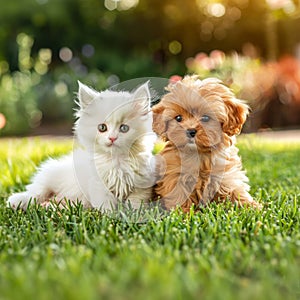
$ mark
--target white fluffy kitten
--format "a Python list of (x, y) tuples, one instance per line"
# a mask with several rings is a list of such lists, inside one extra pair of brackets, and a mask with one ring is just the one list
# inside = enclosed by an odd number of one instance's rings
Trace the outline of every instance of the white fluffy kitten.
[(150, 93), (147, 83), (139, 87), (134, 93), (109, 91), (97, 92), (80, 83), (79, 84), (78, 98), (80, 107), (76, 114), (78, 118), (75, 124), (75, 130), (76, 140), (79, 145), (72, 153), (57, 160), (50, 159), (43, 163), (34, 177), (31, 184), (27, 185), (25, 192), (17, 193), (9, 197), (8, 202), (11, 207), (26, 209), (30, 200), (46, 205), (51, 198), (60, 201), (68, 199), (74, 202), (79, 201), (83, 203), (84, 207), (92, 207), (107, 211), (113, 209), (119, 201), (129, 200), (133, 208), (138, 208), (142, 202), (147, 202), (152, 197), (152, 188), (155, 179), (151, 165), (153, 143), (146, 147), (145, 140), (152, 134), (152, 115), (150, 107)]

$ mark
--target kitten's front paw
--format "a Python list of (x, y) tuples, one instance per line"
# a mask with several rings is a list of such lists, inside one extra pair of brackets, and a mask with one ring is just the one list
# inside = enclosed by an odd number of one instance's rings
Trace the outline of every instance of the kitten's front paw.
[(20, 192), (22, 193), (17, 193), (12, 195), (8, 198), (7, 205), (12, 208), (16, 210), (17, 209), (21, 209), (26, 210), (30, 202), (30, 198), (27, 192)]

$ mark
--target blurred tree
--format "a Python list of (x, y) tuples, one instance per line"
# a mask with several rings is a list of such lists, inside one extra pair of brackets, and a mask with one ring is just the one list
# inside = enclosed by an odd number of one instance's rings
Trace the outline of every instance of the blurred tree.
[[(278, 54), (294, 51), (296, 44), (300, 42), (300, 33), (294, 29), (300, 26), (300, 21), (298, 12), (299, 0), (290, 1), (290, 6), (274, 8), (264, 1), (258, 0), (222, 0), (218, 1), (204, 0), (191, 0), (187, 1), (177, 0), (72, 0), (16, 0), (12, 1), (0, 0), (0, 60), (5, 60), (9, 62), (11, 70), (17, 69), (17, 55), (16, 36), (21, 32), (31, 35), (35, 40), (33, 47), (33, 56), (38, 53), (40, 48), (51, 48), (53, 55), (51, 69), (63, 63), (59, 57), (59, 52), (63, 47), (67, 47), (72, 51), (73, 57), (79, 59), (87, 68), (96, 67), (106, 72), (117, 74), (122, 80), (138, 76), (167, 76), (175, 72), (184, 72), (184, 62), (186, 58), (193, 56), (200, 51), (209, 52), (214, 49), (219, 49), (226, 52), (234, 50), (241, 51), (246, 43), (252, 43), (263, 57), (268, 57), (271, 48), (275, 46)], [(270, 28), (266, 25), (266, 16), (271, 16), (277, 20)]]
[[(18, 113), (20, 105), (15, 105), (18, 101), (25, 107), (27, 102), (32, 101), (32, 105), (27, 105), (28, 111), (33, 108), (42, 114), (28, 114), (25, 124), (36, 127), (38, 116), (42, 115), (42, 121), (50, 121), (72, 119), (73, 91), (77, 89), (76, 80), (80, 80), (99, 89), (133, 78), (149, 76), (166, 77), (175, 74), (186, 74), (186, 63), (200, 52), (209, 53), (213, 50), (222, 50), (227, 56), (232, 52), (238, 52), (253, 57), (259, 56), (267, 60), (275, 59), (285, 54), (294, 54), (300, 41), (300, 4), (299, 0), (152, 0), (16, 0), (10, 1), (0, 0), (0, 117), (7, 117), (7, 124), (13, 124), (14, 115)], [(17, 40), (19, 36), (27, 36), (31, 42), (23, 49)], [(7, 78), (14, 84), (20, 80), (26, 83), (27, 94), (21, 84), (10, 89)], [(298, 46), (298, 58), (300, 58), (300, 46)]]

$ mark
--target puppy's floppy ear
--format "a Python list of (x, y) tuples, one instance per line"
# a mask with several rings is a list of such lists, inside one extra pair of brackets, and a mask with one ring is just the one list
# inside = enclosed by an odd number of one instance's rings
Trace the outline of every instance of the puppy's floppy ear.
[(227, 118), (225, 122), (224, 122), (222, 126), (223, 132), (224, 132), (230, 136), (232, 136), (240, 133), (242, 127), (246, 120), (247, 116), (249, 112), (249, 106), (244, 103), (240, 100), (233, 98), (228, 98), (224, 100), (225, 106), (227, 113)]
[(158, 103), (152, 107), (153, 115), (153, 131), (159, 135), (164, 137), (167, 129), (167, 122), (164, 117), (164, 113), (165, 107), (162, 103)]

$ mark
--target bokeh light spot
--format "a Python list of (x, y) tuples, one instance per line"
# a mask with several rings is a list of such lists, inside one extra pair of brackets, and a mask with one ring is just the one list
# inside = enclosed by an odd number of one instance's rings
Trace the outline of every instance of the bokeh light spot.
[(71, 49), (67, 47), (62, 47), (64, 48), (61, 48), (59, 52), (59, 56), (62, 61), (67, 62), (71, 61), (73, 57), (73, 53)]
[(295, 10), (295, 6), (292, 0), (266, 0), (267, 3), (271, 9), (276, 10), (282, 9), (287, 13), (293, 13)]
[(232, 21), (236, 21), (240, 19), (241, 17), (241, 11), (240, 9), (236, 7), (233, 7), (229, 9), (228, 12), (229, 17)]
[(19, 44), (20, 47), (28, 48), (32, 47), (34, 41), (33, 38), (28, 35), (24, 33), (20, 33), (19, 35), (18, 33), (17, 40), (16, 38), (18, 44)]
[(208, 21), (204, 21), (201, 25), (201, 32), (204, 34), (211, 34), (213, 32), (214, 28), (214, 24), (212, 22)]
[(9, 65), (7, 61), (0, 61), (0, 75), (4, 74), (5, 73), (9, 70)]
[(94, 47), (93, 46), (89, 44), (85, 44), (82, 48), (82, 54), (86, 57), (92, 57), (94, 55), (95, 51)]
[(105, 0), (104, 3), (104, 7), (105, 5), (106, 9), (111, 10), (109, 11), (116, 9), (117, 7), (117, 3), (118, 5), (119, 0)]
[(54, 90), (57, 96), (61, 97), (65, 96), (68, 92), (68, 88), (66, 84), (63, 82), (58, 82), (55, 86)]
[(212, 3), (207, 6), (207, 10), (210, 15), (216, 17), (221, 17), (225, 15), (226, 10), (224, 5), (220, 3)]
[(118, 9), (122, 10), (126, 10), (136, 7), (139, 2), (139, 0), (123, 0), (119, 1)]
[(47, 73), (48, 69), (48, 68), (47, 64), (44, 63), (40, 61), (37, 61), (35, 64), (34, 68), (36, 72), (40, 75), (43, 75)]
[(5, 116), (1, 113), (0, 114), (0, 129), (4, 128), (6, 124), (6, 120)]
[(32, 128), (36, 128), (36, 127), (40, 126), (43, 115), (41, 111), (37, 110), (33, 110), (30, 114), (30, 127)]
[(140, 0), (105, 0), (104, 2), (104, 6), (110, 11), (115, 9), (122, 10), (127, 10), (133, 8), (138, 5), (139, 1)]
[(52, 53), (51, 49), (47, 48), (44, 48), (39, 50), (39, 56), (40, 60), (47, 64), (50, 64), (51, 63)]
[(179, 54), (182, 50), (182, 46), (180, 42), (176, 40), (175, 40), (169, 43), (169, 49), (170, 53), (174, 54), (175, 55)]
[(120, 81), (119, 77), (117, 75), (113, 74), (111, 75), (107, 78), (107, 82), (110, 87), (115, 85), (119, 83)]

